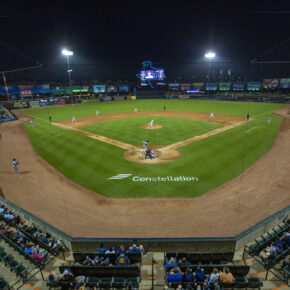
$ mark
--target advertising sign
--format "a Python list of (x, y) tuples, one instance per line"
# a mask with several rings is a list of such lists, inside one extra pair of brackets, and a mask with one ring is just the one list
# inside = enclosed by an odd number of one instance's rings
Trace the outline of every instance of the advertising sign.
[(20, 93), (21, 97), (25, 97), (32, 96), (32, 90), (22, 90), (24, 89), (20, 90)]
[(39, 101), (29, 101), (29, 107), (34, 108), (35, 107), (39, 107), (40, 105), (39, 106)]
[(168, 89), (171, 91), (179, 91), (179, 83), (168, 83)]
[(13, 103), (13, 106), (15, 109), (26, 108), (28, 107), (28, 103), (27, 103), (23, 101), (17, 101)]
[(229, 91), (231, 88), (231, 82), (220, 82), (219, 85), (219, 90), (222, 91)]
[(290, 88), (290, 78), (283, 78), (285, 79), (281, 79), (280, 82), (280, 88)]
[(205, 88), (205, 90), (212, 91), (213, 91), (217, 90), (217, 83), (206, 83)]
[(204, 87), (204, 83), (202, 82), (195, 82), (197, 83), (192, 83), (192, 88), (195, 89), (202, 90)]
[(243, 83), (233, 83), (232, 87), (233, 91), (241, 91), (245, 90), (245, 84)]
[(182, 91), (186, 91), (191, 89), (191, 83), (180, 83), (180, 90)]
[(108, 85), (107, 88), (107, 92), (109, 93), (113, 93), (117, 92), (117, 87), (112, 85)]
[(264, 79), (263, 82), (263, 88), (268, 89), (274, 89), (278, 87), (279, 83), (279, 79)]
[(106, 85), (95, 85), (93, 86), (94, 90), (94, 93), (105, 93), (106, 91)]
[(261, 82), (248, 82), (247, 85), (247, 90), (252, 91), (257, 91), (261, 89)]
[(123, 100), (126, 98), (123, 96), (116, 96), (113, 98), (117, 101), (119, 100)]
[(19, 84), (18, 89), (23, 90), (31, 90), (35, 87), (32, 85), (20, 85)]
[(112, 97), (108, 96), (106, 97), (105, 98), (104, 96), (103, 101), (112, 101)]
[(118, 88), (119, 92), (129, 92), (129, 85), (125, 84), (119, 84)]

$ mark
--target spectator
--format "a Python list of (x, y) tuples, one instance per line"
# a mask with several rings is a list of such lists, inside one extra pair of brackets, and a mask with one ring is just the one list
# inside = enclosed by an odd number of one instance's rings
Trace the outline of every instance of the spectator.
[(94, 260), (93, 260), (88, 256), (86, 256), (85, 261), (83, 263), (84, 265), (88, 265), (89, 266), (95, 265)]
[(133, 244), (133, 247), (130, 248), (129, 251), (130, 254), (137, 253), (141, 253), (141, 249), (136, 246), (136, 244)]
[(205, 275), (204, 270), (203, 268), (197, 267), (196, 270), (196, 278), (197, 282), (204, 282), (205, 280)]
[(126, 254), (127, 252), (124, 248), (124, 246), (122, 245), (120, 245), (119, 251), (118, 249), (119, 254)]
[(178, 266), (176, 262), (176, 258), (172, 257), (171, 257), (169, 261), (167, 262), (165, 266), (166, 268), (169, 267), (177, 267)]
[(183, 258), (179, 260), (180, 267), (181, 266), (188, 266), (190, 264), (187, 260), (186, 257), (183, 257)]
[(110, 258), (108, 257), (105, 258), (104, 256), (101, 256), (98, 261), (98, 264), (101, 266), (109, 266), (110, 264)]
[(116, 265), (119, 266), (128, 266), (130, 262), (128, 257), (126, 256), (124, 255), (126, 254), (122, 254), (117, 258), (116, 263)]
[(209, 283), (210, 287), (216, 290), (220, 290), (219, 282), (220, 276), (219, 272), (218, 274), (218, 269), (214, 268), (212, 273), (210, 274), (209, 279)]
[(100, 253), (103, 254), (108, 250), (104, 247), (104, 245), (105, 244), (101, 243), (97, 250), (99, 254)]
[(116, 249), (113, 245), (110, 249), (106, 250), (105, 254), (115, 254), (116, 253)]
[(229, 268), (226, 267), (224, 270), (224, 272), (220, 274), (220, 282), (223, 283), (230, 283), (234, 282), (234, 278), (229, 269)]
[(74, 280), (74, 275), (66, 269), (65, 270), (63, 273), (62, 278), (61, 280), (64, 281), (74, 281), (75, 279)]
[(196, 278), (194, 274), (193, 274), (191, 269), (189, 268), (187, 268), (184, 274), (183, 278), (183, 282), (185, 282), (185, 289), (189, 290), (196, 289)]
[(170, 272), (166, 279), (167, 285), (163, 288), (168, 289), (168, 286), (173, 287), (176, 289), (182, 289), (182, 287), (181, 283), (183, 279), (183, 275), (181, 273), (180, 269), (178, 267), (174, 267)]

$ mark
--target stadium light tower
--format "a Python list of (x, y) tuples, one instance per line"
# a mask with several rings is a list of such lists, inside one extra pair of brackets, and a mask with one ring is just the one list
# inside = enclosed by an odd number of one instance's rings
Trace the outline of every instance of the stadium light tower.
[(73, 51), (67, 50), (68, 49), (63, 49), (62, 51), (62, 55), (65, 56), (66, 56), (67, 62), (67, 70), (69, 77), (70, 94), (72, 99), (72, 93), (71, 78), (71, 74), (72, 70), (70, 68), (69, 61), (69, 57), (72, 56), (73, 56)]
[(211, 64), (211, 60), (215, 58), (216, 55), (215, 52), (211, 51), (207, 51), (209, 52), (205, 53), (204, 57), (208, 60), (208, 83), (210, 82)]

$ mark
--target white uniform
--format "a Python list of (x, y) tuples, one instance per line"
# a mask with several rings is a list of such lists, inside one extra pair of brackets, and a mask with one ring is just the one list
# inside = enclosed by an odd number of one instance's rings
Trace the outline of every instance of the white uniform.
[(72, 118), (72, 122), (76, 122), (76, 117), (74, 115)]
[(151, 120), (150, 125), (152, 127), (154, 123), (154, 120)]
[(30, 123), (33, 128), (34, 126), (34, 124), (33, 120), (30, 120)]
[(271, 121), (271, 120), (270, 116), (268, 119), (267, 117), (267, 124), (270, 125)]
[(212, 113), (214, 112), (210, 113), (210, 119), (214, 119), (214, 114)]
[(148, 141), (143, 141), (144, 152), (146, 152), (148, 144)]
[(96, 110), (96, 116), (98, 116), (100, 114), (98, 110)]
[(135, 106), (134, 111), (134, 112), (138, 112), (138, 110)]

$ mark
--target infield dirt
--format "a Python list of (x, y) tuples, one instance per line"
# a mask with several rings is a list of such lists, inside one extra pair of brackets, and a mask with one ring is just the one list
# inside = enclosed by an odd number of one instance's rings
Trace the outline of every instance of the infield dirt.
[[(76, 237), (196, 237), (226, 237), (235, 235), (289, 204), (290, 200), (289, 190), (290, 186), (289, 174), (290, 170), (290, 117), (287, 113), (287, 108), (283, 108), (276, 113), (284, 118), (281, 128), (272, 150), (265, 155), (240, 176), (225, 184), (197, 198), (151, 199), (112, 199), (103, 197), (76, 184), (66, 178), (35, 153), (23, 125), (27, 117), (19, 115), (17, 121), (4, 123), (0, 127), (0, 150), (1, 154), (0, 183), (3, 191), (7, 199), (70, 235)], [(12, 157), (16, 157), (20, 162), (20, 168), (21, 174), (15, 176), (11, 163)]]

